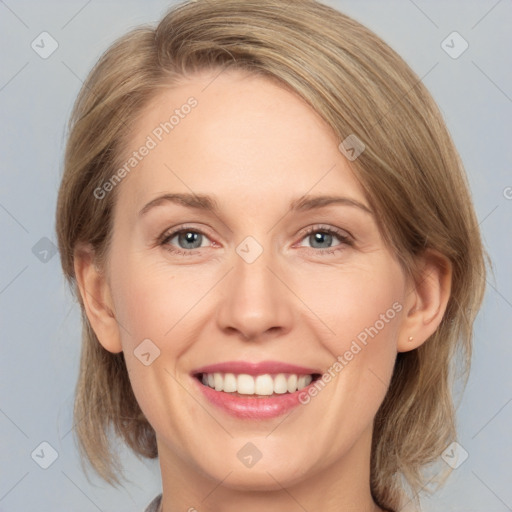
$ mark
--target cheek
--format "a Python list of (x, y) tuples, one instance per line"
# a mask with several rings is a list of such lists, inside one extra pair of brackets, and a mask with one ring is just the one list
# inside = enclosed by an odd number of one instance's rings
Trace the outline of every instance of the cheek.
[[(160, 346), (169, 345), (168, 340), (172, 339), (174, 333), (183, 328), (190, 313), (202, 305), (198, 304), (200, 297), (212, 286), (206, 281), (209, 277), (197, 273), (193, 275), (189, 272), (179, 272), (162, 263), (152, 264), (145, 264), (141, 261), (125, 262), (113, 278), (114, 300), (118, 320), (125, 329), (121, 329), (123, 344), (136, 344), (147, 338), (154, 340), (156, 344)], [(176, 340), (173, 340), (172, 346), (179, 350)]]
[[(180, 273), (172, 270), (169, 265), (149, 263), (126, 258), (111, 276), (117, 317), (121, 326), (120, 331), (124, 355), (133, 391), (142, 410), (152, 425), (168, 424), (168, 419), (176, 408), (186, 407), (187, 395), (180, 392), (180, 387), (174, 384), (175, 366), (185, 352), (196, 335), (194, 328), (194, 318), (198, 313), (198, 301), (210, 286), (204, 282), (205, 277), (197, 275), (191, 278), (190, 273)], [(145, 362), (143, 355), (150, 353)]]
[(397, 341), (402, 319), (404, 278), (399, 265), (387, 259), (344, 269), (337, 269), (313, 279), (303, 281), (302, 293), (308, 306), (322, 322), (314, 321), (323, 334), (320, 338), (325, 349), (331, 356), (331, 364), (340, 363), (332, 370), (338, 377), (336, 387), (341, 386), (343, 395), (360, 396), (366, 400), (372, 395), (377, 403), (381, 398), (391, 377), (397, 352)]
[(396, 334), (402, 308), (404, 284), (403, 275), (398, 265), (392, 261), (370, 261), (368, 264), (343, 268), (334, 268), (326, 272), (307, 275), (295, 283), (300, 297), (316, 317), (321, 320), (327, 332), (326, 339), (335, 339), (341, 342), (358, 338), (363, 344), (366, 338), (374, 337), (378, 334), (387, 335)]

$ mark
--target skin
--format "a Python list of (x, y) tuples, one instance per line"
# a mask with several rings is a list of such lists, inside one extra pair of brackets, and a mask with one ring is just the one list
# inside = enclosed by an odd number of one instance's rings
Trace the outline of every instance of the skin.
[[(89, 320), (103, 346), (111, 352), (124, 352), (132, 386), (140, 406), (156, 432), (163, 483), (163, 511), (171, 512), (187, 510), (210, 511), (370, 511), (379, 510), (370, 494), (369, 477), (372, 422), (388, 388), (397, 352), (415, 349), (434, 332), (442, 318), (450, 292), (450, 268), (438, 255), (427, 253), (422, 260), (423, 278), (417, 285), (407, 279), (393, 254), (385, 246), (373, 214), (349, 205), (333, 204), (309, 211), (291, 212), (290, 202), (305, 195), (334, 194), (370, 205), (338, 146), (340, 141), (314, 110), (294, 94), (263, 78), (236, 71), (196, 73), (171, 89), (160, 92), (137, 121), (127, 154), (140, 147), (156, 127), (193, 95), (199, 103), (138, 165), (119, 186), (114, 213), (113, 239), (107, 269), (96, 269), (92, 253), (86, 245), (76, 250), (75, 269)], [(347, 351), (359, 333), (376, 322), (396, 302), (402, 308), (309, 404), (295, 408), (290, 415), (260, 421), (235, 419), (208, 402), (196, 389), (189, 372), (203, 365), (236, 359), (250, 361), (275, 360), (326, 370)], [(151, 200), (164, 193), (191, 193), (215, 196), (220, 209), (217, 214), (167, 202), (139, 217), (139, 211)], [(160, 235), (186, 223), (187, 230), (205, 233), (197, 250), (176, 236), (162, 245), (155, 241)], [(160, 349), (160, 356), (146, 367), (134, 356), (134, 349), (147, 337)], [(250, 265), (234, 250), (249, 235), (261, 245), (263, 253)], [(236, 454), (249, 441), (262, 452), (261, 461), (247, 469)], [(350, 238), (350, 242), (320, 234), (331, 226)], [(305, 232), (308, 227), (316, 228), (312, 236)], [(169, 252), (170, 246), (183, 254)]]

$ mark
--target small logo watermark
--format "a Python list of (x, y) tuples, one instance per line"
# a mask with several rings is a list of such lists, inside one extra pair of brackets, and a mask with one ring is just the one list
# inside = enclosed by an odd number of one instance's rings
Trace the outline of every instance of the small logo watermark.
[(468, 49), (469, 45), (467, 41), (457, 32), (453, 30), (441, 43), (441, 48), (453, 59), (457, 59)]
[(47, 442), (43, 441), (33, 450), (31, 454), (31, 458), (43, 469), (47, 469), (58, 459), (59, 455), (57, 451)]
[(57, 248), (53, 242), (46, 237), (42, 237), (32, 248), (32, 253), (43, 263), (47, 263), (57, 252)]
[(445, 463), (454, 469), (456, 469), (462, 465), (466, 461), (469, 456), (468, 452), (457, 442), (452, 442), (444, 451), (441, 456)]
[(262, 458), (262, 454), (260, 450), (252, 443), (248, 441), (237, 453), (237, 457), (247, 468), (251, 468)]
[(349, 161), (353, 161), (357, 159), (364, 151), (365, 147), (364, 143), (354, 134), (351, 134), (343, 140), (338, 147), (341, 152)]
[(236, 250), (237, 254), (249, 264), (253, 263), (263, 252), (263, 248), (257, 241), (254, 237), (248, 236), (237, 246)]
[(143, 364), (146, 366), (150, 366), (160, 355), (160, 350), (156, 344), (149, 339), (145, 339), (135, 348), (134, 353), (135, 357)]
[(43, 59), (48, 59), (57, 49), (59, 45), (57, 41), (47, 32), (43, 31), (33, 40), (31, 44), (31, 48)]

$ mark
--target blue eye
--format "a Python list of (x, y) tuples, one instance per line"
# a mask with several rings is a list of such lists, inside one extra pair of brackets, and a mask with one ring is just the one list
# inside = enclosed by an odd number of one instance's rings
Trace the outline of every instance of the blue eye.
[[(333, 241), (333, 235), (328, 233), (324, 232), (317, 231), (317, 232), (308, 236), (310, 243), (313, 248), (326, 248), (330, 247)], [(322, 244), (327, 244), (327, 246), (323, 246)]]
[(169, 240), (170, 242), (173, 238), (177, 238), (179, 246), (184, 249), (195, 249), (201, 247), (203, 236), (203, 234), (198, 232), (191, 231), (183, 231), (179, 232)]
[[(302, 240), (308, 240), (312, 249), (320, 249), (314, 252), (324, 253), (332, 253), (336, 250), (340, 250), (346, 245), (352, 245), (352, 241), (349, 236), (333, 228), (311, 227)], [(340, 242), (332, 246), (333, 242), (336, 239)]]
[[(197, 229), (183, 227), (167, 234), (162, 235), (160, 243), (167, 250), (172, 253), (186, 256), (198, 254), (195, 249), (211, 246), (211, 241), (206, 234)], [(343, 232), (331, 227), (321, 227), (315, 226), (308, 229), (306, 233), (301, 239), (301, 241), (308, 240), (310, 248), (314, 254), (319, 254), (323, 255), (332, 254), (336, 251), (343, 250), (347, 245), (352, 246), (353, 242), (352, 238)], [(309, 247), (302, 243), (298, 247)], [(334, 243), (337, 239), (338, 243)]]
[[(192, 250), (207, 246), (202, 243), (208, 239), (206, 235), (197, 229), (190, 229), (182, 228), (182, 229), (174, 231), (164, 236), (160, 243), (162, 245), (171, 252), (185, 255), (196, 254)], [(172, 243), (175, 238), (176, 242)]]

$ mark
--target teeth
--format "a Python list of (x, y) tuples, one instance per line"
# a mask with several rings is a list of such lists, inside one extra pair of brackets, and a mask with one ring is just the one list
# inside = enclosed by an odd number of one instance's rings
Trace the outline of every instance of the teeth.
[(202, 383), (207, 386), (216, 390), (231, 393), (237, 393), (247, 395), (254, 395), (269, 396), (273, 394), (278, 394), (291, 393), (304, 388), (312, 382), (312, 375), (283, 374), (271, 375), (269, 374), (259, 375), (255, 377), (247, 374), (241, 374), (237, 375), (230, 373), (216, 373), (210, 374), (202, 374)]
[(216, 391), (222, 391), (223, 389), (223, 378), (221, 374), (219, 373), (215, 373), (214, 376), (214, 387)]
[[(255, 390), (255, 381), (253, 377), (249, 375), (242, 374), (237, 377), (237, 391), (241, 394), (248, 394), (246, 395), (254, 394)], [(215, 375), (223, 379), (222, 374), (216, 373)]]
[(283, 374), (279, 374), (274, 378), (273, 383), (273, 388), (275, 393), (279, 394), (283, 394), (287, 392), (288, 390), (287, 377)]
[(274, 383), (272, 377), (269, 375), (260, 375), (256, 377), (255, 384), (255, 394), (262, 395), (272, 395), (274, 392)]
[(225, 374), (224, 379), (223, 387), (223, 391), (228, 392), (236, 392), (238, 387), (237, 384), (237, 379), (235, 375), (233, 374)]
[(288, 376), (287, 383), (287, 388), (288, 392), (295, 392), (297, 389), (297, 385), (298, 379), (297, 375), (293, 374), (292, 374)]

